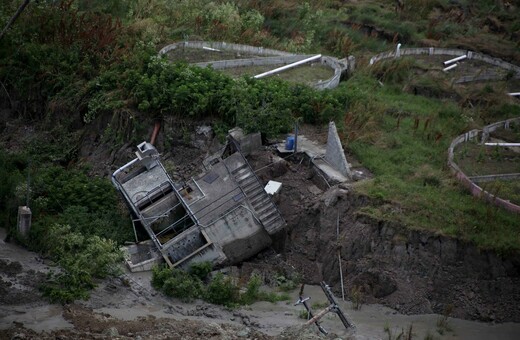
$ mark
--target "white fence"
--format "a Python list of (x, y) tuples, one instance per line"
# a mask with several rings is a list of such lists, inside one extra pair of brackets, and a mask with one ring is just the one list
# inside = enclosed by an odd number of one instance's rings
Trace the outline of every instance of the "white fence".
[[(457, 165), (454, 160), (454, 149), (460, 144), (473, 140), (477, 140), (480, 135), (483, 141), (487, 139), (490, 133), (499, 128), (510, 128), (511, 124), (520, 124), (520, 117), (519, 117), (503, 121), (502, 121), (486, 126), (481, 130), (472, 130), (462, 135), (460, 135), (453, 140), (448, 150), (448, 164), (458, 180), (464, 186), (471, 192), (473, 196), (479, 197), (489, 202), (513, 212), (520, 214), (520, 206), (517, 205), (494, 195), (485, 190), (476, 183), (483, 181), (481, 176), (468, 177)], [(486, 176), (489, 177), (494, 177), (491, 179), (507, 179), (518, 178), (516, 174), (507, 174), (500, 176), (502, 175)]]
[[(230, 68), (253, 66), (278, 65), (284, 65), (296, 62), (304, 59), (310, 57), (310, 55), (301, 55), (260, 47), (221, 42), (191, 41), (186, 41), (168, 45), (162, 48), (159, 53), (161, 55), (166, 54), (175, 49), (184, 47), (189, 48), (203, 49), (205, 47), (219, 50), (232, 51), (239, 53), (246, 53), (256, 55), (265, 56), (265, 57), (225, 60), (195, 63), (193, 65), (204, 67), (210, 66), (214, 69), (220, 70)], [(335, 58), (327, 56), (323, 56), (318, 62), (329, 67), (334, 71), (334, 75), (330, 78), (311, 85), (318, 89), (331, 89), (338, 86), (342, 73), (348, 70), (349, 64), (347, 60), (339, 60)]]
[[(426, 55), (443, 55), (457, 57), (466, 55), (468, 60), (476, 60), (484, 62), (512, 72), (512, 76), (515, 78), (520, 79), (520, 67), (497, 58), (494, 58), (487, 55), (472, 51), (456, 49), (437, 48), (432, 47), (428, 48), (406, 48), (400, 49), (399, 56)], [(477, 81), (501, 80), (505, 76), (492, 73), (482, 75), (481, 74), (466, 76), (454, 81), (457, 83), (461, 83)], [(371, 58), (369, 64), (372, 65), (381, 60), (396, 58), (396, 50), (379, 54)]]

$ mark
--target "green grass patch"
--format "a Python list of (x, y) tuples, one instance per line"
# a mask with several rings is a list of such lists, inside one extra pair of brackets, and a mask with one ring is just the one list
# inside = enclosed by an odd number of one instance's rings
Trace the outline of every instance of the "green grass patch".
[(349, 147), (361, 163), (373, 172), (375, 176), (373, 180), (357, 184), (356, 188), (361, 192), (387, 203), (361, 209), (361, 213), (382, 220), (396, 221), (413, 229), (423, 229), (465, 239), (483, 248), (490, 248), (505, 252), (520, 249), (520, 236), (518, 217), (501, 209), (489, 205), (467, 193), (453, 178), (447, 168), (447, 149), (452, 139), (469, 128), (462, 110), (453, 102), (413, 95), (401, 92), (398, 85), (380, 85), (369, 76), (360, 74), (355, 76), (344, 85), (347, 91), (352, 90), (349, 95), (352, 101), (351, 109), (364, 108), (357, 103), (371, 103), (368, 107), (372, 111), (367, 116), (375, 122), (369, 128), (377, 132), (377, 138), (369, 139), (361, 138), (363, 131), (346, 121), (344, 127), (347, 137), (353, 135), (349, 129), (353, 129), (358, 134), (349, 140)]
[[(318, 82), (330, 79), (334, 74), (334, 70), (327, 66), (319, 64), (311, 64), (290, 69), (271, 76), (270, 77), (286, 80), (293, 83), (297, 83), (309, 85), (312, 85)], [(245, 75), (252, 76), (272, 70), (283, 65), (267, 65), (261, 66), (240, 67), (221, 70), (225, 73), (234, 77), (237, 77)]]

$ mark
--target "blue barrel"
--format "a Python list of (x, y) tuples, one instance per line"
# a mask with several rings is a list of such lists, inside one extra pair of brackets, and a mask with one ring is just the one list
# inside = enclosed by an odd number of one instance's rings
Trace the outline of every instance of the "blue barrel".
[(286, 140), (285, 147), (286, 150), (293, 150), (294, 148), (294, 136), (288, 136)]

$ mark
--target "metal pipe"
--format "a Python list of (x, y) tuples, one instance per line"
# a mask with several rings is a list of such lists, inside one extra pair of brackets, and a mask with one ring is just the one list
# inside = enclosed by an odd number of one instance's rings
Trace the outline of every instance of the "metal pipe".
[(508, 95), (513, 96), (520, 96), (520, 92), (515, 92), (511, 93), (508, 93)]
[(398, 43), (396, 49), (395, 55), (396, 59), (398, 57), (400, 57), (400, 49), (402, 45), (400, 44), (402, 43)]
[(202, 49), (211, 51), (220, 52), (221, 52), (220, 50), (204, 46), (203, 45)]
[(254, 76), (255, 79), (259, 79), (288, 69), (307, 63), (321, 58), (323, 56), (320, 54), (313, 56), (293, 63), (274, 69)]
[[(342, 269), (341, 258), (341, 251), (338, 247), (338, 255), (339, 269), (340, 275), (342, 295), (342, 299), (344, 302), (345, 298), (345, 293), (344, 286)], [(337, 239), (339, 245), (339, 221), (340, 219), (339, 214), (339, 210), (338, 208), (337, 215)]]
[(455, 62), (466, 59), (467, 57), (467, 55), (463, 55), (458, 57), (457, 57), (444, 62), (445, 67), (446, 66)]
[(511, 147), (520, 147), (520, 143), (494, 143), (488, 142), (484, 144), (487, 146), (494, 146)]
[(455, 64), (454, 64), (443, 69), (444, 72), (446, 72), (458, 66), (458, 63), (457, 63)]
[(161, 124), (158, 120), (155, 124), (154, 129), (152, 133), (150, 144), (154, 145), (155, 143), (156, 138), (159, 132)]

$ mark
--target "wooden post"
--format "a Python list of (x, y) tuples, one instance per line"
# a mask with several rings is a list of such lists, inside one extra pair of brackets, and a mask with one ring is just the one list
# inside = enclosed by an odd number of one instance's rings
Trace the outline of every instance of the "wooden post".
[(320, 319), (334, 308), (334, 305), (330, 305), (330, 306), (321, 311), (309, 320), (307, 321), (305, 325), (308, 326), (313, 324), (320, 320)]

